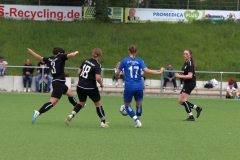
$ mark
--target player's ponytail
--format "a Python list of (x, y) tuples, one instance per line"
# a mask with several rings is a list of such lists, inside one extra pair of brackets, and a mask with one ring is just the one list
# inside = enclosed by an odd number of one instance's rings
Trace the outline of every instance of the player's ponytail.
[(191, 60), (194, 65), (194, 70), (196, 67), (196, 62), (194, 60), (193, 55), (191, 50), (186, 50), (190, 53), (191, 57)]

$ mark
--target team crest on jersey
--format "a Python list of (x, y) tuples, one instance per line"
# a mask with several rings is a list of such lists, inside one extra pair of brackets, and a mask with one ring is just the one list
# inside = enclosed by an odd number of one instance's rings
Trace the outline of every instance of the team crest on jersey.
[(133, 65), (139, 64), (139, 62), (137, 61), (133, 61), (131, 60), (126, 63), (131, 63)]

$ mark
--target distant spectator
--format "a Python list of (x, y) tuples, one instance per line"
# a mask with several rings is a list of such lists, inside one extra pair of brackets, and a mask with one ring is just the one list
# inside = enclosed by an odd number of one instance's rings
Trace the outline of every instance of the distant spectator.
[[(118, 77), (117, 75), (116, 77), (115, 73), (117, 72), (119, 65), (120, 67), (120, 62), (118, 62), (115, 67), (114, 69), (114, 73), (112, 78), (113, 84), (115, 80), (115, 83), (116, 81), (115, 85), (118, 85), (118, 80), (119, 78), (122, 79), (122, 85), (124, 85), (124, 71), (121, 71)], [(110, 85), (112, 85), (111, 83)]]
[(47, 93), (50, 92), (50, 87), (52, 79), (52, 77), (50, 75), (50, 68), (45, 68), (49, 66), (43, 61), (42, 61), (38, 63), (38, 67), (39, 66), (37, 70), (38, 75), (37, 73), (36, 78), (36, 92), (39, 92), (39, 81), (42, 77), (42, 71), (44, 67), (44, 72), (43, 76), (44, 76), (43, 78), (47, 79), (47, 87), (46, 91)]
[[(24, 92), (31, 92), (31, 88), (32, 80), (33, 76), (34, 68), (24, 68), (26, 67), (23, 68), (22, 79), (23, 77)], [(26, 59), (26, 62), (24, 66), (28, 66), (33, 66), (30, 61), (30, 59)], [(26, 86), (26, 85), (26, 81), (28, 81), (28, 90)]]
[(232, 99), (236, 98), (240, 98), (239, 95), (238, 88), (237, 90), (234, 86), (234, 82), (232, 80), (231, 82), (230, 80), (229, 85), (226, 90), (226, 98), (234, 98)]
[(7, 74), (7, 70), (6, 67), (8, 64), (5, 60), (4, 62), (4, 57), (2, 56), (0, 56), (0, 75), (3, 76)]
[(238, 89), (237, 80), (233, 79), (234, 78), (230, 78), (226, 81), (229, 82), (233, 81), (234, 87), (234, 88)]
[(122, 79), (122, 85), (124, 86), (125, 85), (124, 82), (124, 77), (125, 79), (124, 74), (124, 68), (119, 74), (119, 79)]
[[(168, 64), (168, 67), (165, 69), (166, 73), (165, 71), (164, 74), (164, 78), (163, 91), (165, 91), (166, 85), (168, 81), (171, 82), (173, 82), (174, 90), (176, 92), (177, 92), (176, 77), (174, 76), (175, 72), (173, 66), (172, 68), (172, 64)], [(172, 71), (171, 72), (167, 72), (168, 71)]]

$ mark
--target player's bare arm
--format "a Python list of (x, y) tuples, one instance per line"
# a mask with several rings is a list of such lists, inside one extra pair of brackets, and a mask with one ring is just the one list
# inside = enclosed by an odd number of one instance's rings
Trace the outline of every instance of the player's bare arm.
[(78, 69), (77, 75), (78, 74), (79, 76), (81, 72), (82, 70), (82, 69)]
[(144, 68), (144, 72), (148, 73), (149, 74), (162, 74), (165, 69), (164, 67), (161, 67), (160, 71), (156, 71), (148, 69), (149, 68)]
[(188, 75), (184, 75), (177, 73), (175, 73), (175, 77), (181, 78), (184, 79), (191, 79), (193, 75), (193, 73), (192, 72), (188, 72)]
[(120, 72), (120, 70), (117, 70), (115, 74), (117, 78), (119, 76)]
[(103, 87), (103, 82), (102, 84), (101, 76), (98, 74), (95, 75), (95, 76), (98, 83), (99, 83), (100, 87)]
[(27, 49), (30, 54), (31, 54), (36, 58), (41, 61), (43, 60), (43, 57), (34, 52), (32, 49), (28, 48)]
[(77, 51), (67, 54), (67, 58), (70, 58), (75, 56), (80, 52)]

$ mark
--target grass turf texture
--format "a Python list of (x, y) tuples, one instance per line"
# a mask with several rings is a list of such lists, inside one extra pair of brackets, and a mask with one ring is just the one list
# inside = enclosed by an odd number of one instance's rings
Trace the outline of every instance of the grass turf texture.
[[(186, 122), (182, 120), (187, 118), (184, 107), (179, 105), (176, 98), (145, 97), (143, 104), (143, 115), (141, 119), (143, 127), (138, 129), (134, 127), (135, 123), (128, 117), (123, 116), (119, 113), (119, 109), (122, 104), (122, 97), (118, 96), (102, 96), (103, 107), (105, 111), (107, 121), (109, 121), (110, 128), (100, 128), (100, 121), (97, 115), (96, 110), (92, 102), (88, 99), (87, 105), (73, 120), (68, 127), (64, 124), (64, 120), (73, 108), (64, 95), (57, 105), (49, 111), (39, 117), (33, 125), (31, 122), (31, 117), (34, 109), (38, 109), (51, 98), (49, 94), (36, 94), (0, 93), (1, 100), (0, 105), (1, 120), (0, 127), (1, 134), (0, 139), (0, 159), (82, 159), (86, 160), (95, 159), (112, 159), (116, 160), (129, 159), (155, 160), (158, 159), (212, 159), (240, 159), (240, 154), (238, 150), (239, 142), (239, 110), (240, 112), (239, 100), (213, 99), (196, 99), (190, 98), (190, 101), (203, 107), (203, 111), (200, 117), (194, 122)], [(196, 116), (196, 110), (192, 111)], [(134, 104), (132, 109), (136, 110)]]
[[(53, 46), (60, 46), (64, 48), (67, 53), (79, 50), (79, 55), (71, 59), (66, 62), (66, 67), (71, 67), (78, 68), (84, 59), (91, 57), (91, 52), (94, 48), (98, 47), (102, 49), (103, 55), (99, 61), (101, 64), (102, 68), (114, 68), (117, 62), (128, 56), (127, 48), (134, 43), (138, 48), (138, 52), (137, 57), (142, 58), (145, 62), (148, 68), (158, 70), (161, 66), (166, 67), (169, 63), (173, 64), (173, 68), (180, 71), (184, 62), (183, 55), (183, 51), (190, 48), (193, 52), (193, 56), (196, 63), (196, 71), (238, 72), (240, 67), (239, 58), (239, 54), (240, 28), (240, 23), (235, 23), (231, 21), (225, 21), (213, 24), (211, 21), (197, 21), (190, 24), (182, 23), (154, 23), (134, 24), (112, 23), (80, 22), (76, 21), (72, 22), (62, 22), (46, 21), (42, 22), (25, 20), (21, 21), (0, 18), (0, 28), (1, 32), (0, 45), (0, 54), (10, 65), (21, 66), (25, 64), (26, 58), (30, 58), (33, 65), (37, 65), (39, 61), (27, 52), (27, 48), (29, 47), (42, 56), (51, 56)], [(200, 74), (196, 74), (198, 80), (209, 80), (213, 78), (220, 80), (220, 74)], [(8, 68), (8, 75), (22, 75), (22, 68)], [(240, 79), (240, 75), (228, 74), (223, 74), (223, 80), (225, 81), (229, 78)], [(77, 69), (75, 70), (65, 70), (71, 76), (77, 76)], [(105, 72), (104, 77), (112, 78), (112, 71)], [(153, 75), (147, 75), (147, 79), (159, 79), (159, 76)], [(34, 76), (37, 74), (35, 68)]]

